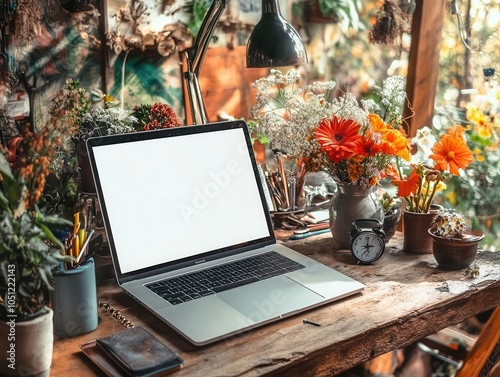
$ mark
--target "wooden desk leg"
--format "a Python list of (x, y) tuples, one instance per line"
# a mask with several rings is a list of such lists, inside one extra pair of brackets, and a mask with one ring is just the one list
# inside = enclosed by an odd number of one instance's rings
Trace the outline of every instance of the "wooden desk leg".
[[(456, 377), (462, 377), (479, 376), (490, 356), (494, 352), (498, 352), (500, 340), (500, 307), (497, 307), (493, 312), (483, 328), (476, 341), (476, 342), (464, 361), (462, 366), (456, 375)], [(489, 376), (496, 377), (500, 376), (500, 374), (490, 374)], [(495, 366), (497, 369), (497, 373), (499, 372), (498, 361)]]

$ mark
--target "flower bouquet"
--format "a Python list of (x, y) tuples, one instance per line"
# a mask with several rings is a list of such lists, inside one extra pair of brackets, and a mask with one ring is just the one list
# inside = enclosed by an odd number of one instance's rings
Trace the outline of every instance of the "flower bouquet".
[(331, 201), (330, 210), (330, 227), (336, 247), (346, 248), (350, 245), (349, 230), (354, 220), (365, 218), (375, 219), (384, 222), (384, 211), (375, 192), (381, 179), (397, 176), (397, 161), (401, 159), (411, 161), (410, 141), (402, 127), (402, 119), (394, 104), (404, 97), (402, 77), (392, 77), (385, 81), (383, 87), (379, 89), (381, 107), (374, 101), (361, 100), (361, 105), (352, 95), (346, 94), (334, 102), (338, 109), (332, 117), (321, 120), (312, 134), (319, 147), (320, 166), (331, 175), (337, 184), (338, 189)]

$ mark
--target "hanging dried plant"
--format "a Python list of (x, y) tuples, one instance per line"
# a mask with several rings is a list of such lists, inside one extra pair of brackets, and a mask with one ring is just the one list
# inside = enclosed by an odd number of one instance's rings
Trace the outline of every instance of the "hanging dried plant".
[(392, 45), (397, 38), (401, 36), (406, 29), (406, 25), (409, 15), (407, 12), (403, 12), (399, 6), (393, 0), (385, 0), (378, 12), (376, 16), (376, 21), (369, 32), (368, 37), (370, 43), (379, 44)]
[(15, 45), (22, 45), (31, 43), (36, 36), (40, 35), (41, 31), (41, 19), (42, 21), (40, 1), (31, 0), (18, 0), (11, 33), (11, 43)]

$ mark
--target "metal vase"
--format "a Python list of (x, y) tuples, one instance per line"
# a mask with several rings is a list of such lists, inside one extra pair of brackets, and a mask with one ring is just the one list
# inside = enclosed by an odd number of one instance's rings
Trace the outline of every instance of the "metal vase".
[(330, 228), (333, 237), (334, 247), (340, 249), (348, 249), (350, 245), (349, 231), (354, 220), (363, 218), (368, 219), (374, 219), (383, 222), (384, 218), (384, 211), (376, 194), (376, 188), (342, 183), (337, 183), (337, 189), (331, 200), (329, 208), (329, 214)]

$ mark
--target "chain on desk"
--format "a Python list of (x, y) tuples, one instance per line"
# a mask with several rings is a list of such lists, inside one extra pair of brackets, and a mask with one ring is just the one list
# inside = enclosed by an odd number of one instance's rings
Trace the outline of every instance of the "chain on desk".
[(118, 320), (121, 325), (127, 328), (131, 328), (134, 327), (134, 323), (130, 321), (121, 314), (121, 313), (108, 303), (103, 302), (99, 301), (99, 307), (105, 310), (113, 317)]

